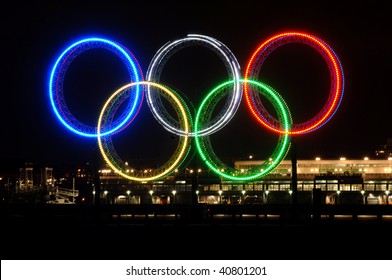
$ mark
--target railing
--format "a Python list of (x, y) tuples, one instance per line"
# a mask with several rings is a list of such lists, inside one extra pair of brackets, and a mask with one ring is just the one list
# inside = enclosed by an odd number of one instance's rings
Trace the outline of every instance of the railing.
[(79, 190), (72, 190), (64, 188), (57, 188), (56, 194), (60, 196), (73, 197), (78, 197), (79, 195)]
[(20, 193), (35, 192), (39, 192), (43, 190), (43, 187), (41, 186), (20, 186), (16, 188), (16, 193)]

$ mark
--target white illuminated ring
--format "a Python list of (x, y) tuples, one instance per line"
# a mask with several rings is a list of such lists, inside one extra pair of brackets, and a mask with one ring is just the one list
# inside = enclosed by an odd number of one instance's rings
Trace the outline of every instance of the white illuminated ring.
[[(240, 105), (242, 97), (242, 87), (240, 81), (240, 67), (236, 58), (229, 48), (214, 38), (207, 36), (195, 34), (190, 34), (186, 37), (172, 42), (169, 42), (160, 48), (153, 58), (148, 68), (146, 76), (147, 81), (159, 83), (160, 75), (164, 65), (171, 55), (183, 48), (194, 45), (200, 45), (208, 48), (214, 51), (224, 62), (229, 74), (229, 79), (235, 81), (233, 84), (233, 91), (230, 95), (224, 107), (224, 112), (219, 115), (209, 124), (205, 127), (202, 127), (197, 133), (198, 136), (205, 136), (213, 133), (224, 127), (233, 117)], [(154, 116), (161, 125), (166, 129), (171, 132), (181, 136), (195, 136), (195, 131), (191, 131), (187, 132), (182, 129), (166, 111), (159, 95), (152, 92), (150, 86), (148, 86), (147, 94), (147, 102)]]

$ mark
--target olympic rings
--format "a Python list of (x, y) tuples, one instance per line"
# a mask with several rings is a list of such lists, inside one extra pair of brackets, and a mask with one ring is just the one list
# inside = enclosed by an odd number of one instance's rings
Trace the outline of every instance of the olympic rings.
[[(288, 107), (280, 95), (272, 88), (260, 82), (249, 80), (240, 80), (240, 82), (253, 85), (255, 89), (259, 89), (259, 93), (265, 96), (272, 104), (278, 115), (282, 127), (281, 129), (286, 132), (279, 135), (280, 137), (278, 144), (274, 151), (272, 156), (266, 161), (260, 165), (252, 168), (243, 172), (240, 171), (228, 166), (219, 160), (213, 151), (209, 140), (209, 136), (200, 137), (197, 133), (195, 139), (197, 149), (202, 159), (211, 170), (224, 178), (236, 181), (245, 181), (257, 179), (267, 174), (275, 168), (285, 157), (290, 146), (288, 130), (289, 131), (292, 122)], [(223, 89), (235, 81), (228, 81), (218, 86), (209, 93), (202, 102), (197, 112), (195, 120), (195, 128), (196, 132), (202, 117), (206, 118), (210, 117), (203, 115), (203, 111), (212, 112), (212, 109), (206, 109), (210, 106), (214, 107), (217, 103), (227, 92), (221, 93)]]
[[(148, 81), (159, 82), (161, 72), (166, 61), (179, 49), (193, 45), (199, 45), (207, 47), (215, 52), (223, 60), (228, 71), (231, 79), (236, 81), (233, 85), (233, 93), (228, 100), (226, 105), (227, 111), (218, 116), (209, 126), (200, 128), (199, 135), (207, 135), (216, 132), (229, 122), (237, 110), (240, 104), (242, 96), (242, 88), (239, 83), (240, 75), (240, 66), (234, 54), (222, 43), (212, 37), (195, 34), (189, 34), (187, 37), (166, 43), (163, 47), (160, 48), (153, 58), (147, 71), (146, 78)], [(160, 100), (159, 95), (154, 95), (148, 86), (147, 97), (148, 104), (155, 118), (169, 131), (178, 135), (185, 135), (184, 131), (178, 129), (178, 127), (170, 116), (166, 111)], [(189, 132), (189, 136), (195, 136), (196, 132)]]
[[(337, 56), (331, 47), (317, 37), (302, 33), (294, 32), (290, 33), (284, 33), (276, 35), (262, 43), (252, 55), (245, 72), (245, 79), (257, 79), (261, 66), (270, 53), (280, 46), (290, 43), (302, 43), (310, 46), (316, 50), (322, 55), (326, 62), (330, 73), (331, 83), (331, 87), (329, 97), (325, 106), (318, 114), (309, 121), (299, 124), (293, 124), (293, 128), (289, 133), (293, 135), (308, 133), (313, 131), (324, 125), (334, 115), (338, 108), (342, 99), (344, 90), (344, 78), (342, 66)], [(271, 130), (280, 133), (285, 133), (279, 127), (278, 121), (270, 115), (261, 103), (258, 95), (254, 95), (248, 86), (245, 86), (245, 95), (247, 103), (252, 113), (259, 122)]]
[[(121, 59), (127, 67), (131, 80), (138, 81), (143, 80), (141, 68), (132, 53), (120, 45), (112, 41), (101, 38), (87, 38), (76, 42), (71, 45), (59, 56), (52, 69), (49, 84), (49, 96), (52, 108), (56, 116), (64, 126), (73, 132), (79, 135), (89, 137), (97, 137), (96, 128), (84, 124), (78, 121), (69, 111), (64, 100), (63, 91), (63, 86), (65, 74), (69, 66), (74, 59), (83, 52), (95, 48), (101, 48), (111, 51)], [(111, 126), (108, 131), (102, 132), (103, 135), (111, 134), (121, 129), (125, 124), (129, 124), (136, 115), (139, 110), (142, 103), (143, 96), (138, 86), (136, 89), (137, 94), (132, 98), (124, 112)]]
[(124, 167), (128, 168), (125, 163), (119, 162), (119, 158), (116, 154), (110, 142), (110, 145), (106, 144), (110, 136), (106, 136), (102, 140), (101, 130), (105, 125), (105, 120), (110, 122), (110, 120), (117, 107), (126, 99), (120, 96), (126, 94), (133, 93), (129, 89), (140, 85), (153, 86), (161, 91), (157, 91), (170, 102), (175, 108), (181, 123), (183, 129), (187, 134), (190, 129), (189, 116), (190, 118), (189, 112), (183, 105), (183, 101), (178, 97), (176, 93), (164, 86), (159, 84), (147, 81), (141, 81), (128, 84), (115, 91), (104, 105), (99, 117), (97, 129), (98, 142), (99, 148), (103, 157), (106, 162), (113, 170), (126, 179), (137, 181), (146, 181), (155, 180), (171, 173), (182, 163), (189, 151), (189, 141), (188, 136), (181, 136), (176, 151), (166, 164), (159, 168), (155, 169), (152, 173), (141, 171), (134, 175), (130, 175)]
[[(146, 80), (143, 80), (143, 74), (137, 61), (131, 53), (120, 45), (109, 40), (100, 38), (89, 38), (75, 42), (62, 52), (52, 68), (49, 84), (49, 94), (50, 102), (56, 116), (65, 127), (79, 135), (89, 137), (97, 137), (99, 149), (106, 163), (117, 173), (127, 179), (135, 181), (149, 181), (159, 179), (169, 175), (184, 162), (190, 150), (190, 137), (194, 137), (198, 153), (207, 166), (219, 176), (236, 181), (246, 181), (261, 178), (274, 169), (285, 157), (289, 149), (291, 136), (312, 132), (327, 123), (337, 111), (343, 96), (344, 88), (343, 68), (337, 56), (330, 46), (315, 36), (297, 32), (290, 32), (276, 35), (263, 42), (252, 55), (245, 72), (245, 77), (241, 78), (239, 65), (234, 55), (224, 44), (209, 36), (191, 34), (184, 38), (166, 43), (155, 55), (148, 67)], [(321, 54), (327, 64), (330, 74), (331, 85), (329, 97), (325, 106), (313, 119), (300, 124), (293, 124), (288, 107), (278, 92), (268, 85), (257, 80), (261, 66), (270, 53), (280, 46), (291, 43), (302, 43), (310, 46)], [(72, 60), (81, 53), (92, 48), (104, 48), (119, 56), (126, 66), (130, 75), (130, 82), (116, 90), (105, 103), (101, 111), (96, 129), (78, 122), (68, 110), (63, 98), (63, 86), (65, 74)], [(230, 79), (216, 87), (206, 95), (198, 109), (193, 123), (192, 116), (182, 97), (170, 88), (159, 83), (160, 74), (167, 60), (178, 50), (191, 45), (206, 46), (215, 52), (224, 62), (229, 73)], [(279, 133), (279, 139), (270, 159), (258, 166), (243, 172), (227, 166), (214, 153), (208, 136), (221, 129), (232, 119), (241, 102), (244, 90), (248, 108), (260, 123), (272, 131)], [(166, 130), (179, 136), (179, 143), (174, 153), (166, 163), (150, 172), (140, 171), (129, 173), (126, 165), (116, 153), (111, 140), (111, 135), (123, 129), (133, 121), (141, 107), (145, 91), (147, 95), (146, 101), (154, 117)], [(278, 115), (277, 120), (269, 114), (260, 101), (260, 95), (264, 96), (272, 105)], [(222, 112), (212, 120), (212, 112), (220, 100), (227, 95), (229, 96)], [(166, 110), (162, 100), (162, 96), (173, 106), (178, 118), (173, 118)], [(114, 121), (115, 114), (123, 102), (129, 98), (125, 111)]]

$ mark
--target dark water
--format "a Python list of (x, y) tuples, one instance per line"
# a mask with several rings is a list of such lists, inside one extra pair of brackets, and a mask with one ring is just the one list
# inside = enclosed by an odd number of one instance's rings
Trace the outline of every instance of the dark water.
[(164, 218), (128, 221), (109, 218), (102, 215), (95, 216), (94, 211), (82, 215), (76, 211), (65, 212), (59, 211), (47, 212), (44, 216), (22, 210), (18, 211), (13, 207), (12, 211), (2, 206), (1, 219), (1, 233), (2, 249), (0, 250), (2, 259), (95, 259), (109, 260), (114, 259), (232, 259), (271, 259), (275, 260), (292, 259), (391, 259), (388, 239), (392, 234), (392, 221), (382, 221), (375, 219), (361, 220), (327, 219), (318, 221), (298, 220), (273, 220), (257, 222), (250, 220), (216, 219), (208, 222), (197, 220), (178, 220), (171, 218)]

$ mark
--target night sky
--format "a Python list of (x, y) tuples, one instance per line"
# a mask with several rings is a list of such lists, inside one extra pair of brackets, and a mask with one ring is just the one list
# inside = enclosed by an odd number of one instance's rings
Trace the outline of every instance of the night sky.
[[(212, 36), (226, 45), (236, 56), (243, 72), (250, 57), (259, 44), (271, 36), (286, 31), (306, 32), (322, 39), (332, 47), (342, 63), (345, 76), (345, 91), (340, 107), (334, 116), (326, 125), (311, 133), (294, 137), (299, 160), (316, 157), (337, 158), (341, 156), (354, 159), (372, 157), (374, 149), (392, 137), (391, 110), (392, 99), (389, 83), (391, 72), (392, 21), (385, 1), (368, 1), (362, 4), (339, 1), (292, 1), (288, 3), (272, 1), (243, 1), (236, 3), (225, 1), (190, 2), (186, 1), (120, 1), (64, 2), (60, 1), (25, 3), (14, 1), (0, 11), (1, 54), (0, 75), (2, 97), (0, 118), (1, 132), (0, 161), (2, 167), (29, 162), (54, 166), (62, 164), (75, 165), (93, 160), (97, 146), (96, 139), (80, 137), (67, 130), (55, 117), (49, 103), (48, 92), (49, 73), (55, 60), (70, 43), (87, 36), (100, 36), (121, 43), (134, 54), (145, 75), (149, 64), (156, 51), (168, 41), (182, 38), (191, 33)], [(327, 99), (329, 88), (328, 72), (324, 61), (315, 51), (303, 45), (291, 45), (280, 48), (269, 57), (263, 68), (263, 81), (277, 90), (288, 104), (295, 122), (302, 122), (314, 116), (323, 106)], [(65, 99), (74, 116), (87, 124), (95, 125), (103, 103), (114, 91), (127, 82), (126, 70), (122, 64), (106, 53), (90, 52), (71, 65), (65, 81)], [(162, 72), (161, 81), (183, 93), (196, 108), (204, 95), (228, 77), (222, 62), (211, 51), (198, 47), (183, 49), (171, 57)], [(145, 102), (133, 124), (113, 138), (118, 154), (126, 160), (139, 163), (147, 161), (159, 165), (175, 147), (177, 138), (163, 129), (155, 120)], [(265, 159), (275, 147), (278, 137), (258, 124), (252, 119), (243, 102), (235, 117), (226, 127), (211, 137), (216, 154), (226, 161), (246, 158), (252, 154), (257, 159)]]

